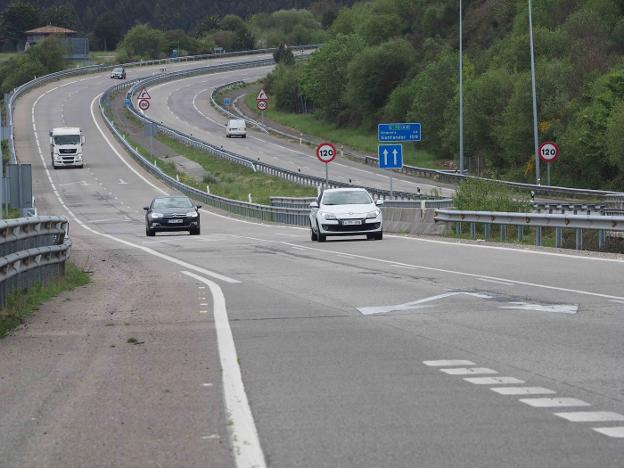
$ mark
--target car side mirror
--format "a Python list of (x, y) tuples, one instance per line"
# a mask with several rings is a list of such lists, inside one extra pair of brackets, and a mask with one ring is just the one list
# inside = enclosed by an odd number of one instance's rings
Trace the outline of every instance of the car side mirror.
[(376, 200), (375, 203), (375, 205), (380, 206), (381, 206), (385, 203), (384, 202), (383, 200)]
[(81, 138), (81, 143), (84, 144), (86, 143), (86, 137), (83, 135)]
[(310, 209), (311, 208), (319, 208), (319, 205), (317, 201), (314, 201), (309, 204)]
[(147, 207), (143, 207), (143, 208), (145, 211), (149, 211), (149, 207), (145, 206)]
[(198, 209), (198, 210), (202, 208), (202, 205), (198, 205), (197, 204), (196, 209)]

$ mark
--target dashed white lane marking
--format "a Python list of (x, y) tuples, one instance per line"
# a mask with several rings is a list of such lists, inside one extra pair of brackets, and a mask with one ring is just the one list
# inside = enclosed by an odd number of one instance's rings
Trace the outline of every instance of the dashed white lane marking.
[(218, 352), (222, 370), (223, 391), (227, 415), (232, 423), (229, 428), (232, 451), (237, 467), (249, 467), (266, 468), (266, 463), (259, 439), (254, 419), (245, 390), (235, 344), (229, 322), (225, 298), (221, 289), (218, 284), (204, 277), (184, 270), (182, 273), (206, 285), (212, 293), (213, 305), (213, 314), (217, 336)]
[(200, 310), (199, 313), (203, 314), (207, 314), (209, 312), (206, 310)]
[(217, 434), (213, 434), (209, 435), (200, 437), (204, 440), (216, 440), (220, 439), (220, 436)]
[(619, 421), (624, 421), (624, 415), (619, 414), (619, 413), (603, 411), (583, 411), (579, 412), (571, 412), (553, 413), (556, 415), (572, 422), (596, 422)]
[(203, 286), (199, 286), (198, 289), (207, 289)]
[(438, 369), (446, 374), (453, 375), (468, 375), (489, 374), (497, 374), (498, 372), (492, 369), (486, 368), (452, 368), (448, 369)]
[(491, 283), (503, 285), (508, 286), (513, 286), (513, 283), (511, 283), (503, 281), (495, 280), (484, 278), (476, 278), (479, 279), (481, 281)]
[(593, 430), (602, 434), (615, 438), (624, 438), (624, 427), (603, 427), (601, 428), (593, 428)]
[(424, 365), (432, 367), (455, 366), (473, 366), (476, 364), (471, 361), (467, 360), (434, 360), (432, 361), (423, 361)]
[(525, 381), (512, 377), (476, 377), (474, 378), (464, 378), (465, 381), (478, 385), (485, 385), (508, 384), (524, 384)]
[(528, 398), (524, 399), (520, 399), (519, 401), (533, 407), (543, 408), (556, 407), (574, 407), (591, 406), (590, 404), (584, 401), (578, 399), (572, 398)]
[(551, 305), (545, 305), (532, 303), (520, 302), (512, 302), (511, 305), (504, 306), (500, 306), (499, 309), (518, 310), (530, 311), (547, 312), (555, 313), (572, 314), (576, 314), (578, 310), (578, 305), (557, 304)]
[(550, 394), (555, 394), (556, 392), (552, 390), (546, 388), (540, 387), (494, 387), (489, 389), (502, 395), (527, 395)]
[(200, 306), (207, 306), (210, 304), (206, 303), (200, 303)]
[(205, 387), (211, 387), (214, 385), (211, 383), (203, 383), (202, 386)]

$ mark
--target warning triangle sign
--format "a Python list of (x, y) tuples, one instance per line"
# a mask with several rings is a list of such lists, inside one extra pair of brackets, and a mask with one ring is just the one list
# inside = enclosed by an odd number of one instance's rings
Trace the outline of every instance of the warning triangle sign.
[(269, 100), (268, 96), (267, 95), (263, 89), (261, 89), (258, 94), (256, 98), (257, 101), (264, 101)]
[(137, 99), (139, 100), (148, 99), (148, 100), (152, 98), (151, 97), (145, 88), (142, 88), (141, 92), (139, 94)]

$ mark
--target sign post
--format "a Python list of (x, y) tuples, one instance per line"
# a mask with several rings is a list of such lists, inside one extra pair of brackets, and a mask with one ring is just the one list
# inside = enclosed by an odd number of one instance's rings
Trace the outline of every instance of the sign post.
[(539, 147), (538, 152), (540, 160), (547, 164), (547, 186), (551, 184), (550, 176), (551, 170), (551, 163), (555, 162), (558, 158), (559, 154), (559, 150), (558, 146), (555, 142), (547, 141), (542, 143)]
[[(378, 167), (381, 169), (400, 169), (403, 167), (402, 144), (380, 144), (378, 147)], [(391, 170), (390, 175), (390, 196), (393, 197), (393, 174)]]
[(257, 109), (262, 112), (261, 113), (261, 120), (263, 124), (264, 122), (264, 113), (268, 108), (268, 104), (269, 98), (264, 89), (260, 89), (260, 90), (256, 98), (257, 104)]
[(319, 160), (325, 164), (325, 188), (329, 187), (328, 186), (328, 164), (335, 159), (336, 155), (336, 148), (332, 143), (328, 142), (323, 142), (316, 146), (316, 156)]

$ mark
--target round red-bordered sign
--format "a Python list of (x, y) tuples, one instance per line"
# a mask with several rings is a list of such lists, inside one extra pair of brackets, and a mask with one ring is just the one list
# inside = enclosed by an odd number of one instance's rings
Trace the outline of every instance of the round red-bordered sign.
[(322, 162), (326, 164), (334, 160), (336, 156), (336, 148), (332, 143), (328, 142), (321, 142), (316, 148), (316, 157)]
[(145, 99), (141, 99), (138, 101), (138, 105), (141, 110), (145, 111), (149, 109), (150, 105), (150, 104), (149, 100)]
[(546, 141), (540, 145), (538, 150), (540, 159), (546, 163), (551, 163), (556, 161), (559, 155), (559, 150), (558, 145), (554, 142), (550, 141)]
[(261, 111), (264, 111), (268, 109), (268, 102), (264, 100), (261, 100), (257, 101), (257, 109)]

